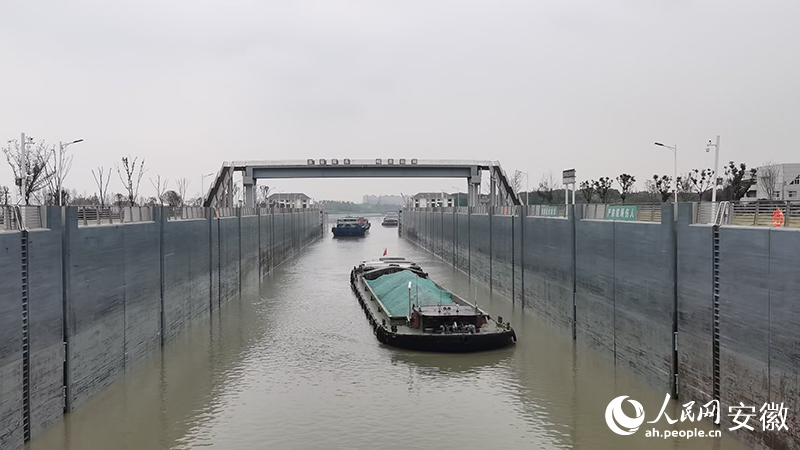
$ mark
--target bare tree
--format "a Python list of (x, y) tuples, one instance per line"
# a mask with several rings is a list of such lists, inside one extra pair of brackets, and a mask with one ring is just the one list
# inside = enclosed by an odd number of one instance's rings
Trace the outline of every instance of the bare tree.
[(699, 200), (703, 201), (703, 197), (712, 187), (714, 179), (714, 171), (710, 169), (693, 169), (689, 173), (687, 178), (690, 186), (690, 190), (695, 192), (698, 194)]
[(238, 205), (239, 201), (241, 201), (240, 196), (239, 198), (240, 188), (238, 183), (232, 183), (231, 194), (230, 193), (232, 200), (233, 198), (234, 205)]
[(595, 181), (594, 182), (594, 188), (596, 192), (602, 203), (607, 203), (609, 193), (612, 187), (612, 180), (608, 177), (602, 177)]
[(121, 207), (125, 205), (126, 200), (126, 196), (120, 193), (117, 193), (113, 195), (114, 203), (117, 207)]
[(165, 202), (168, 206), (173, 207), (181, 206), (183, 204), (183, 200), (177, 192), (173, 190), (168, 190), (163, 194), (161, 198), (163, 202)]
[(139, 188), (141, 180), (146, 170), (144, 166), (145, 162), (144, 158), (140, 161), (137, 169), (137, 163), (138, 157), (132, 159), (128, 156), (126, 157), (122, 157), (122, 166), (125, 173), (124, 177), (119, 165), (116, 166), (118, 174), (128, 194), (127, 198), (129, 206), (136, 206), (139, 194)]
[(661, 202), (666, 203), (672, 195), (672, 178), (666, 175), (658, 176), (656, 173), (651, 180), (646, 181), (647, 191), (656, 195), (660, 196)]
[(596, 181), (594, 180), (581, 181), (579, 190), (588, 203), (590, 203), (596, 193), (595, 185)]
[(156, 198), (158, 202), (163, 205), (166, 201), (164, 197), (165, 192), (166, 192), (169, 179), (161, 179), (160, 175), (157, 175), (155, 182), (151, 177), (150, 180), (151, 184), (152, 184), (156, 191)]
[(677, 192), (680, 194), (688, 194), (693, 192), (693, 187), (692, 183), (690, 179), (692, 174), (684, 174), (680, 175), (676, 178), (677, 182)]
[(538, 186), (537, 192), (540, 198), (546, 200), (547, 204), (552, 204), (554, 196), (554, 191), (560, 189), (560, 183), (555, 177), (551, 171), (546, 172), (548, 173), (543, 173), (542, 178)]
[[(25, 205), (29, 204), (30, 198), (48, 184), (54, 173), (49, 170), (49, 160), (52, 155), (52, 149), (43, 141), (36, 143), (29, 141), (27, 145), (26, 157), (24, 168), (23, 164), (21, 147), (19, 141), (13, 140), (7, 146), (2, 149), (6, 156), (7, 161), (13, 172), (18, 187), (19, 185), (20, 196)], [(22, 179), (25, 178), (25, 192), (22, 192)]]
[(191, 181), (184, 177), (176, 181), (177, 188), (177, 192), (181, 200), (180, 206), (184, 206), (186, 199), (186, 194)]
[(101, 207), (105, 207), (108, 202), (108, 186), (110, 179), (111, 172), (111, 168), (108, 168), (108, 172), (105, 174), (105, 168), (101, 167), (98, 167), (96, 172), (94, 169), (91, 171), (96, 184), (98, 188), (97, 198), (99, 202)]
[(7, 205), (9, 204), (11, 199), (10, 195), (10, 191), (8, 187), (6, 186), (0, 186), (0, 205)]
[(269, 186), (265, 185), (258, 185), (257, 202), (258, 205), (264, 207), (268, 206), (268, 199), (270, 190)]
[[(61, 196), (54, 193), (61, 192), (69, 197), (69, 192), (63, 189), (64, 181), (72, 166), (73, 159), (73, 155), (67, 153), (68, 145), (62, 145), (53, 149), (53, 157), (52, 162), (48, 157), (48, 171), (54, 175), (50, 177), (48, 183), (49, 193), (47, 198), (52, 199), (53, 205), (61, 205)], [(51, 204), (49, 200), (47, 204)]]
[(725, 172), (726, 176), (724, 192), (728, 200), (739, 201), (756, 182), (757, 178), (756, 173), (756, 169), (749, 169), (748, 171), (745, 163), (740, 163), (738, 167), (732, 160), (725, 168)]
[(624, 173), (619, 175), (616, 179), (619, 184), (621, 188), (620, 193), (622, 203), (624, 203), (627, 196), (630, 192), (635, 182), (635, 177), (628, 174)]
[(780, 167), (771, 161), (766, 161), (762, 166), (758, 168), (758, 180), (757, 182), (759, 189), (768, 200), (775, 200), (775, 188), (780, 172)]
[(519, 194), (520, 190), (522, 189), (522, 185), (523, 179), (526, 174), (518, 170), (516, 170), (513, 175), (510, 181), (511, 186), (515, 194)]

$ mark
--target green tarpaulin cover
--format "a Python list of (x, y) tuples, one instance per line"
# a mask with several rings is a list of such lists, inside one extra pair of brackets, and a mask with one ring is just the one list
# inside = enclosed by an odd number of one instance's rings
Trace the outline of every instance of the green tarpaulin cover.
[(409, 298), (408, 283), (411, 282), (411, 299), (413, 304), (419, 304), (423, 306), (433, 306), (441, 304), (453, 304), (450, 292), (440, 289), (429, 279), (419, 277), (412, 272), (405, 270), (384, 275), (374, 280), (366, 280), (391, 316), (408, 316), (408, 308)]

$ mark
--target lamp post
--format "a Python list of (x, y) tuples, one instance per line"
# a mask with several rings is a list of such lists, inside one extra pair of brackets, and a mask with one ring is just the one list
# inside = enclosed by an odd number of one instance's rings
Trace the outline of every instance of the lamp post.
[(673, 184), (674, 220), (677, 220), (678, 210), (677, 184), (677, 145), (673, 146), (669, 146), (659, 142), (653, 143), (658, 146), (665, 147), (673, 151), (674, 157), (674, 171)]
[(201, 194), (205, 199), (204, 184), (204, 179), (207, 177), (214, 175), (214, 173), (207, 173), (209, 174), (201, 175)]
[(70, 145), (78, 143), (83, 142), (83, 139), (79, 139), (66, 143), (59, 142), (59, 154), (55, 155), (55, 160), (57, 175), (58, 205), (63, 206), (64, 199), (63, 198), (63, 185), (62, 187), (63, 179), (63, 158), (64, 150)]
[(25, 133), (21, 133), (21, 142), (20, 163), (21, 167), (20, 174), (21, 179), (20, 182), (22, 200), (27, 205), (26, 189), (27, 173), (27, 143)]
[(718, 167), (720, 144), (720, 137), (718, 134), (716, 137), (716, 143), (712, 143), (710, 139), (706, 147), (706, 151), (709, 152), (712, 145), (715, 149), (714, 168), (714, 177), (712, 191), (712, 221), (716, 221), (716, 200), (718, 176)]

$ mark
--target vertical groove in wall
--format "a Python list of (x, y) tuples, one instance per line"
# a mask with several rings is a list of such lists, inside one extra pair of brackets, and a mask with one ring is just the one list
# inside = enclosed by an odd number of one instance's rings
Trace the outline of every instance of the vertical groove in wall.
[(237, 211), (238, 240), (238, 281), (238, 290), (239, 296), (241, 296), (242, 290), (242, 224), (242, 211), (240, 207)]
[(28, 256), (29, 248), (29, 235), (27, 231), (23, 229), (20, 234), (21, 238), (21, 284), (22, 316), (22, 378), (23, 384), (22, 388), (23, 402), (23, 434), (25, 442), (29, 441), (31, 432), (30, 391), (30, 350), (29, 327), (29, 285), (28, 281), (29, 267), (29, 260)]
[(221, 309), (222, 297), (222, 263), (221, 265), (222, 257), (222, 247), (221, 243), (222, 239), (221, 232), (221, 218), (218, 216), (216, 220), (217, 224), (217, 274), (218, 296), (218, 309)]
[(714, 225), (713, 230), (713, 281), (712, 306), (713, 310), (712, 335), (712, 364), (713, 368), (712, 373), (713, 395), (713, 399), (719, 401), (720, 399), (720, 230), (718, 225)]
[(488, 257), (489, 265), (489, 285), (490, 293), (493, 292), (493, 234), (493, 230), (494, 202), (490, 202), (492, 206), (489, 207), (489, 213), (488, 217), (489, 225), (489, 253)]
[(671, 227), (671, 233), (669, 233), (671, 241), (669, 252), (672, 258), (671, 262), (672, 294), (672, 301), (673, 305), (672, 314), (672, 331), (673, 337), (672, 360), (671, 368), (672, 372), (672, 386), (671, 390), (676, 399), (679, 397), (679, 374), (678, 360), (679, 356), (678, 345), (678, 251), (678, 218), (674, 209), (673, 210), (671, 220), (668, 214), (662, 214), (661, 227), (663, 228), (668, 223)]
[(62, 331), (64, 351), (63, 358), (63, 371), (62, 375), (63, 379), (63, 412), (70, 411), (71, 405), (70, 397), (71, 393), (70, 358), (71, 354), (70, 341), (68, 335), (70, 329), (69, 314), (69, 302), (71, 290), (69, 281), (71, 278), (70, 246), (69, 245), (72, 227), (71, 220), (73, 218), (77, 219), (77, 215), (70, 215), (71, 208), (64, 208), (62, 215), (61, 225), (62, 234)]
[(213, 234), (212, 230), (213, 220), (213, 209), (206, 209), (206, 218), (208, 230), (209, 242), (208, 240), (209, 246), (209, 295), (209, 315), (213, 314), (213, 244)]
[(617, 361), (617, 338), (616, 317), (617, 313), (616, 308), (616, 228), (617, 230), (616, 221), (612, 221), (612, 299), (612, 328), (613, 350), (613, 356), (614, 364), (616, 367)]
[(515, 253), (516, 247), (514, 240), (516, 236), (515, 231), (515, 217), (512, 211), (511, 220), (511, 253), (512, 251), (511, 260), (511, 289), (512, 297), (511, 295), (512, 305), (516, 304), (515, 303), (515, 290), (516, 282), (515, 278), (516, 272), (516, 257)]
[(165, 263), (164, 240), (164, 218), (163, 211), (159, 211), (158, 217), (159, 243), (159, 253), (160, 275), (160, 337), (161, 345), (163, 346), (166, 340), (166, 315), (164, 303), (165, 291)]
[(526, 296), (525, 287), (525, 225), (528, 212), (527, 197), (526, 200), (526, 205), (520, 208), (520, 248), (521, 270), (521, 305), (524, 310), (525, 307)]
[[(121, 265), (122, 283), (122, 371), (125, 372), (127, 359), (127, 307), (126, 268), (125, 264), (126, 258), (126, 250), (125, 233), (122, 225), (119, 229), (121, 233), (122, 251)], [(165, 324), (164, 295), (163, 289), (160, 294), (160, 309), (161, 307), (160, 322), (161, 326), (160, 331), (163, 345), (165, 333)], [(159, 225), (161, 240), (163, 242), (164, 226), (163, 222)], [(160, 274), (160, 285), (164, 286), (164, 273), (163, 270)], [(160, 255), (165, 255), (160, 241), (159, 248)], [(160, 260), (165, 263), (165, 257), (161, 257)], [(161, 264), (162, 271), (165, 264)]]
[[(572, 235), (572, 294), (573, 303), (572, 322), (572, 334), (573, 340), (577, 340), (577, 223), (579, 219), (577, 216), (577, 210), (575, 205), (573, 205), (570, 211), (572, 214), (570, 218)], [(583, 219), (583, 213), (580, 218)]]

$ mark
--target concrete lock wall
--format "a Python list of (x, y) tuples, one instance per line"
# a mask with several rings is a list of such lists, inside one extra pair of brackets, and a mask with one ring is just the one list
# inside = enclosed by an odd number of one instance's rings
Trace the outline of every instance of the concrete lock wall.
[(0, 231), (0, 290), (0, 448), (21, 448), (20, 444), (23, 440), (22, 424), (23, 420), (22, 327), (22, 305), (21, 301), (22, 271), (20, 263), (21, 257), (21, 233)]
[[(18, 231), (0, 231), (0, 449), (22, 449), (26, 438), (32, 438), (62, 417), (64, 412), (80, 406), (192, 323), (208, 316), (227, 301), (238, 297), (242, 287), (255, 284), (285, 258), (322, 236), (318, 212), (310, 211), (215, 218), (212, 210), (206, 210), (206, 218), (190, 220), (167, 220), (166, 209), (154, 208), (151, 222), (78, 226), (78, 208), (47, 207), (47, 228)], [(23, 266), (26, 256), (29, 323), (27, 336), (23, 327)], [(28, 371), (24, 371), (23, 337), (29, 341)], [(277, 237), (273, 232), (275, 220), (286, 223)], [(281, 243), (284, 255), (276, 261), (275, 241)]]
[[(719, 398), (722, 412), (741, 402), (758, 410), (767, 402), (783, 403), (788, 409), (787, 422), (790, 431), (800, 428), (800, 327), (800, 263), (800, 230), (691, 224), (692, 204), (681, 204), (677, 222), (671, 205), (662, 205), (662, 223), (597, 220), (582, 220), (572, 213), (569, 218), (529, 217), (517, 210), (514, 216), (458, 213), (454, 233), (449, 235), (445, 224), (440, 247), (456, 249), (455, 263), (444, 249), (442, 259), (523, 305), (575, 339), (664, 392), (678, 393), (679, 398), (703, 403)], [(436, 228), (429, 226), (424, 218), (442, 211), (408, 210), (402, 214), (402, 235), (433, 251)], [(741, 439), (759, 448), (800, 449), (800, 436), (796, 433), (761, 432), (758, 425), (755, 432), (737, 432)], [(714, 306), (714, 287), (719, 285), (719, 307)], [(718, 337), (715, 333), (715, 313), (719, 316)], [(678, 333), (676, 353), (674, 331)], [(722, 413), (723, 424), (730, 419)]]

